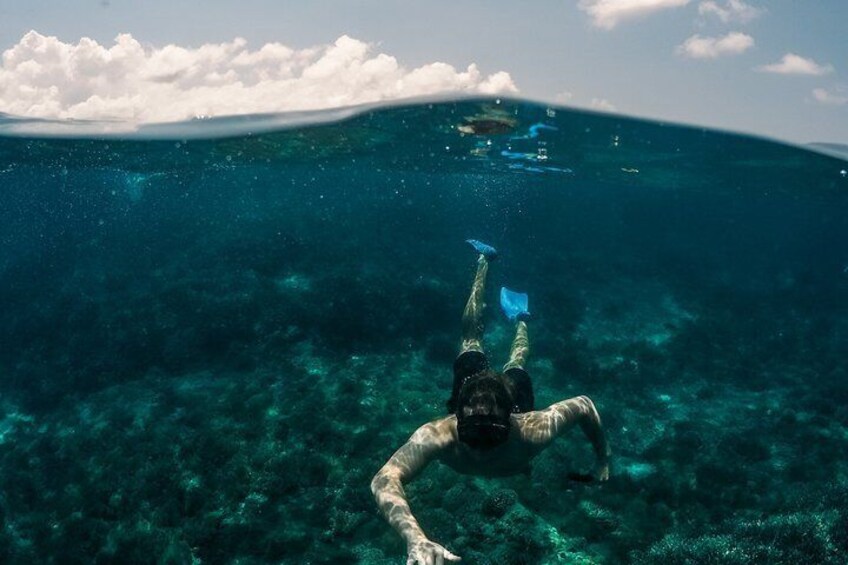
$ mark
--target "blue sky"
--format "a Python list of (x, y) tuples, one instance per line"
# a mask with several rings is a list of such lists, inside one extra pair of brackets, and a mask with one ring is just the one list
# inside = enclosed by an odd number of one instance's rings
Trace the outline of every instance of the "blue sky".
[[(844, 0), (795, 1), (791, 0), (571, 0), (524, 2), (429, 0), (425, 2), (360, 0), (314, 2), (187, 0), (106, 1), (0, 0), (0, 50), (13, 49), (31, 29), (43, 37), (56, 36), (56, 44), (33, 36), (10, 57), (4, 56), (4, 71), (0, 71), (0, 111), (60, 117), (94, 117), (118, 107), (120, 117), (154, 120), (179, 118), (205, 92), (209, 97), (196, 112), (222, 113), (258, 110), (249, 103), (217, 107), (213, 101), (247, 96), (257, 104), (273, 104), (286, 84), (292, 109), (300, 109), (298, 97), (332, 105), (414, 94), (442, 87), (472, 91), (496, 91), (577, 106), (759, 134), (796, 142), (825, 141), (848, 143), (848, 43), (845, 39), (848, 5)], [(118, 87), (125, 77), (113, 68), (83, 86), (73, 82), (80, 73), (66, 70), (53, 91), (48, 91), (52, 77), (41, 57), (56, 46), (81, 53), (80, 38), (92, 38), (102, 51), (114, 46), (117, 34), (131, 34), (144, 65), (161, 65), (167, 59), (180, 77), (169, 88), (185, 88), (186, 101), (171, 114), (142, 113), (137, 105), (160, 106), (175, 90), (132, 96), (144, 91), (133, 81)], [(255, 54), (231, 56), (253, 61), (265, 43), (280, 44), (295, 50), (278, 56), (299, 61), (294, 78), (311, 77), (309, 82), (287, 82), (251, 91), (259, 75), (232, 75), (242, 88), (213, 96), (210, 84), (221, 86), (232, 58), (209, 68), (203, 80), (189, 81), (179, 65), (196, 65), (192, 52), (207, 43)], [(319, 82), (315, 66), (324, 68), (339, 58), (353, 62), (348, 69), (331, 68)], [(169, 44), (184, 47), (179, 64), (157, 52)], [(28, 80), (45, 89), (40, 98), (29, 98)], [(40, 74), (34, 74), (25, 57), (40, 61)], [(373, 74), (367, 85), (357, 78), (365, 67)], [(236, 37), (245, 39), (244, 45), (231, 46)], [(87, 113), (68, 114), (70, 106)], [(333, 90), (353, 93), (334, 97)], [(336, 43), (344, 35), (355, 41)], [(168, 78), (156, 76), (158, 86)]]

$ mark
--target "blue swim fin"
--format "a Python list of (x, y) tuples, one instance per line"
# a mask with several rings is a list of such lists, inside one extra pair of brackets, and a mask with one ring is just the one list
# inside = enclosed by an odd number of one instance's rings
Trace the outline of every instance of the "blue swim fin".
[(470, 239), (466, 240), (477, 252), (483, 255), (488, 259), (493, 259), (497, 256), (497, 252), (495, 248), (478, 240)]
[(510, 290), (502, 286), (500, 294), (500, 302), (502, 310), (508, 319), (513, 322), (529, 318), (530, 314), (528, 308), (528, 295), (525, 293), (520, 293)]

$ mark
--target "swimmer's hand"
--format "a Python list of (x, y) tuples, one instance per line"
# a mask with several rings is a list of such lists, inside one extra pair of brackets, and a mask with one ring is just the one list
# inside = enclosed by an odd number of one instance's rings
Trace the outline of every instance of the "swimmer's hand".
[(438, 544), (429, 540), (423, 536), (408, 544), (408, 556), (407, 565), (443, 565), (446, 559), (449, 561), (459, 561), (461, 558), (453, 554)]
[(572, 481), (584, 483), (603, 482), (609, 479), (609, 459), (605, 459), (597, 462), (592, 472), (590, 473), (580, 473), (574, 472), (568, 473), (567, 478)]

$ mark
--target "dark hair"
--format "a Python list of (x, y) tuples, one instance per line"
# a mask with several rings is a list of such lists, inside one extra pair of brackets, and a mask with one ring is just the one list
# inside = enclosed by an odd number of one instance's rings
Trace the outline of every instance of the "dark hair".
[(472, 447), (484, 449), (493, 447), (506, 441), (509, 434), (510, 420), (513, 404), (512, 382), (503, 375), (489, 370), (467, 377), (462, 383), (457, 395), (451, 399), (457, 419), (457, 427), (460, 440)]

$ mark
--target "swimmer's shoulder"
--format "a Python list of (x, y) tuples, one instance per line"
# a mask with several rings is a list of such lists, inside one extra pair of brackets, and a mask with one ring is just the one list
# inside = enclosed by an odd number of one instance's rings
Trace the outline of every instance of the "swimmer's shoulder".
[(457, 426), (455, 415), (450, 415), (429, 422), (420, 427), (412, 436), (411, 441), (442, 447), (446, 447), (451, 444), (455, 443), (458, 439)]
[(551, 406), (544, 409), (516, 414), (511, 415), (513, 424), (514, 434), (519, 443), (537, 446), (540, 442), (540, 437), (544, 435), (543, 430), (549, 429)]

